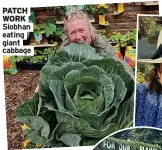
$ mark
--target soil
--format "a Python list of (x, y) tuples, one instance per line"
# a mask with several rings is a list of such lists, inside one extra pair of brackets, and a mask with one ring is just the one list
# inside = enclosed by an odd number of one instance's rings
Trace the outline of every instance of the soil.
[(38, 70), (21, 70), (17, 72), (19, 73), (13, 75), (9, 74), (5, 74), (4, 76), (5, 92), (6, 110), (7, 128), (8, 147), (9, 150), (18, 149), (22, 149), (23, 147), (24, 138), (21, 126), (22, 126), (22, 124), (14, 121), (15, 116), (14, 111), (18, 105), (22, 104), (23, 103), (29, 99), (31, 97), (32, 97), (37, 86), (39, 78), (39, 75), (40, 71)]

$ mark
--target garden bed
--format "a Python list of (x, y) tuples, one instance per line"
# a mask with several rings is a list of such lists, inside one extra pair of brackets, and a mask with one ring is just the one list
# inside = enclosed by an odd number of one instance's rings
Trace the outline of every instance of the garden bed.
[(16, 74), (15, 75), (5, 74), (4, 77), (5, 92), (6, 110), (7, 128), (8, 147), (9, 150), (17, 149), (21, 149), (23, 148), (23, 144), (24, 138), (22, 133), (21, 126), (22, 124), (19, 123), (14, 121), (15, 116), (14, 111), (17, 106), (22, 103), (23, 103), (34, 94), (34, 91), (38, 83), (39, 75), (39, 70), (35, 71), (23, 70), (25, 71), (20, 71)]

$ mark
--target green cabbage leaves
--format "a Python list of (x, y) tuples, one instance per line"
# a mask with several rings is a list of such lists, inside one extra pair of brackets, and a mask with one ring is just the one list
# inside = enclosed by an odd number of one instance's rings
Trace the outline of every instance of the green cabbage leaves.
[(96, 53), (94, 48), (84, 43), (77, 44), (73, 43), (64, 48), (64, 50), (60, 51), (50, 59), (50, 64), (44, 66), (40, 73), (39, 88), (39, 92), (35, 94), (32, 98), (17, 107), (15, 111), (17, 121), (24, 123), (30, 127), (26, 134), (27, 138), (32, 142), (41, 144), (45, 146), (57, 147), (72, 146), (80, 146), (93, 145), (106, 136), (115, 131), (132, 126), (133, 120), (133, 101), (134, 81), (126, 71), (121, 63), (111, 58), (105, 56), (105, 55)]

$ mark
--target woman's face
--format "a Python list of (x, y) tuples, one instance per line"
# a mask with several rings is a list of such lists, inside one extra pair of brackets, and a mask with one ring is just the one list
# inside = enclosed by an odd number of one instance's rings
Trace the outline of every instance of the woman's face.
[(81, 41), (86, 42), (84, 43), (90, 44), (91, 42), (91, 36), (90, 29), (88, 25), (88, 23), (86, 19), (74, 19), (74, 20), (67, 22), (66, 23), (66, 27), (67, 33), (71, 42), (77, 43)]
[(157, 71), (159, 79), (159, 81), (161, 84), (162, 86), (162, 63), (160, 63), (160, 67)]

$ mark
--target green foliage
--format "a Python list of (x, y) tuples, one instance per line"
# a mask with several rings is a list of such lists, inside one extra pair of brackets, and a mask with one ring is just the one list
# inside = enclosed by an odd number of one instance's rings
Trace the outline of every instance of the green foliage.
[(51, 23), (45, 23), (41, 25), (43, 26), (46, 36), (48, 37), (53, 34), (56, 30), (56, 25), (55, 25)]
[(44, 23), (43, 25), (45, 32), (46, 36), (49, 37), (50, 35), (53, 36), (59, 36), (59, 37), (63, 35), (64, 33), (64, 28), (62, 27), (58, 27), (55, 25), (51, 23)]
[(44, 26), (41, 24), (34, 24), (33, 27), (34, 27), (34, 31), (33, 32), (37, 34), (41, 34), (45, 33)]
[(16, 120), (25, 123), (31, 129), (29, 133), (27, 133), (27, 138), (31, 141), (47, 146), (55, 147), (72, 146), (92, 145), (104, 137), (117, 130), (127, 127), (132, 126), (133, 120), (133, 100), (134, 82), (130, 76), (125, 70), (122, 64), (113, 59), (97, 53), (95, 52), (96, 50), (89, 45), (84, 43), (71, 43), (66, 47), (55, 55), (50, 59), (50, 63), (43, 67), (40, 74), (38, 97), (32, 97), (33, 105), (38, 104), (34, 108), (30, 106), (28, 101), (16, 108), (15, 112), (16, 116)]
[(63, 34), (64, 36), (65, 30), (64, 32), (64, 27), (60, 26), (57, 26), (56, 30), (54, 32), (54, 36), (59, 36), (60, 38)]
[(127, 45), (132, 45), (136, 44), (136, 29), (131, 30), (133, 31), (129, 31), (125, 34), (123, 34), (117, 33), (110, 36), (109, 40), (113, 42), (119, 42), (121, 46), (121, 47), (125, 47)]
[(116, 33), (116, 34), (111, 35), (109, 39), (109, 40), (113, 42), (117, 42), (121, 39), (122, 35), (120, 33)]
[(126, 35), (127, 39), (126, 37), (128, 45), (132, 45), (136, 44), (136, 28), (133, 29), (133, 30), (129, 32), (129, 30)]
[(108, 11), (108, 5), (106, 4), (99, 4), (98, 6), (97, 4), (96, 11), (99, 15), (106, 15), (106, 14)]
[(57, 27), (55, 24), (51, 23), (50, 22), (50, 21), (47, 22), (43, 24), (40, 24), (34, 25), (34, 31), (33, 32), (38, 34), (42, 34), (45, 33), (48, 38), (50, 35), (53, 36), (62, 36), (64, 33), (64, 28), (62, 27)]
[(143, 17), (141, 18), (139, 27), (140, 29), (139, 34), (143, 35), (142, 36), (146, 33), (148, 38), (154, 38), (152, 37), (158, 38), (158, 36), (160, 32), (160, 31), (162, 28), (162, 26), (157, 23), (158, 20), (157, 17), (149, 16), (145, 17)]
[(158, 37), (161, 30), (162, 30), (162, 26), (160, 26), (156, 25), (155, 27), (147, 30), (147, 32), (148, 38), (157, 37)]
[(94, 14), (96, 10), (94, 5), (85, 5), (84, 7), (86, 12), (90, 15), (90, 14)]
[(127, 39), (128, 41), (126, 33), (125, 35), (123, 35), (119, 33), (113, 35), (108, 39), (113, 42), (117, 42), (118, 43), (119, 42), (121, 47), (125, 47), (127, 44)]
[(97, 30), (97, 33), (101, 35), (105, 36), (105, 38), (108, 38), (108, 34), (106, 30), (107, 29), (99, 29), (101, 30)]
[(154, 65), (152, 64), (143, 64), (137, 63), (137, 69), (138, 67), (137, 72), (137, 83), (139, 83), (150, 82), (151, 80), (152, 74), (154, 71)]
[(51, 48), (46, 48), (42, 50), (36, 49), (34, 53), (34, 56), (18, 56), (12, 61), (17, 62), (21, 62), (36, 63), (46, 63), (47, 61), (50, 57), (52, 55), (56, 54), (58, 49), (56, 48), (58, 47), (49, 47)]

